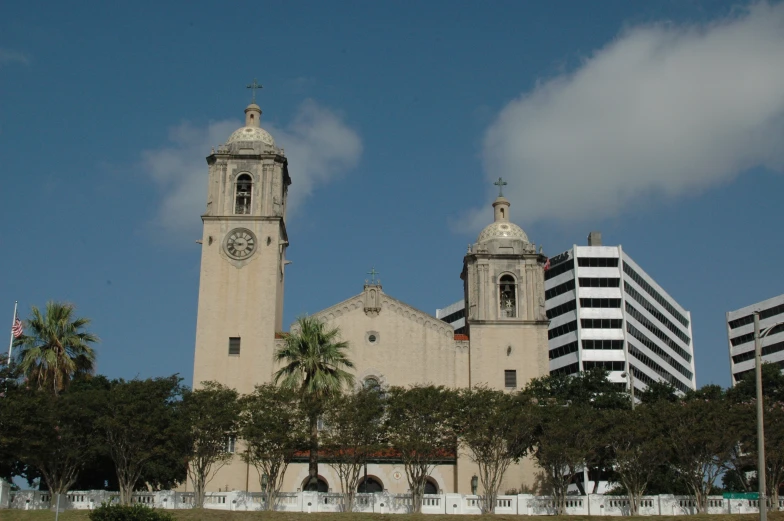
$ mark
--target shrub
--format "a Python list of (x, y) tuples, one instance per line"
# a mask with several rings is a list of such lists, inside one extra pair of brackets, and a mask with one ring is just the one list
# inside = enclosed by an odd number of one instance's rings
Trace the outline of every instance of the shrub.
[(174, 521), (174, 517), (170, 513), (138, 504), (130, 506), (126, 505), (116, 505), (102, 504), (101, 506), (93, 510), (89, 514), (90, 521)]

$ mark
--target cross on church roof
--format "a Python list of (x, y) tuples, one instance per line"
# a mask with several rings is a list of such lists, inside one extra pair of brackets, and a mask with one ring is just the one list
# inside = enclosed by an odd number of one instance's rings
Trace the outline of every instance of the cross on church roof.
[(380, 274), (380, 273), (376, 271), (374, 267), (366, 274), (370, 274), (371, 276), (371, 284), (376, 284), (376, 276)]
[(504, 181), (500, 176), (498, 180), (499, 181), (494, 182), (493, 184), (499, 187), (499, 197), (503, 197), (503, 193), (502, 192), (503, 186), (507, 185), (508, 183)]
[(255, 105), (256, 100), (255, 95), (256, 97), (256, 90), (264, 87), (260, 83), (259, 85), (257, 81), (254, 77), (253, 83), (249, 85), (246, 86), (246, 88), (252, 89), (252, 103), (254, 103)]

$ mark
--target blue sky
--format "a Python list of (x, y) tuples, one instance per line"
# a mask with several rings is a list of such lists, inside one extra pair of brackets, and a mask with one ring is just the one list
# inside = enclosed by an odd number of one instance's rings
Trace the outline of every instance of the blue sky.
[(784, 8), (780, 3), (748, 5), (717, 1), (429, 2), (133, 2), (4, 2), (0, 8), (0, 153), (4, 197), (0, 222), (0, 319), (10, 321), (15, 298), (23, 315), (50, 299), (73, 301), (100, 337), (98, 371), (112, 377), (144, 377), (180, 373), (190, 384), (198, 291), (200, 218), (206, 196), (204, 157), (239, 125), (251, 93), (244, 88), (255, 77), (265, 86), (257, 98), (264, 111), (262, 123), (287, 150), (292, 177), (285, 324), (357, 293), (374, 265), (388, 293), (430, 313), (461, 298), (460, 270), (465, 247), (492, 218), (493, 178), (507, 177), (512, 217), (551, 256), (584, 241), (589, 230), (602, 230), (605, 244), (618, 244), (692, 314), (698, 384), (730, 384), (724, 312), (782, 293), (781, 195), (784, 191)]

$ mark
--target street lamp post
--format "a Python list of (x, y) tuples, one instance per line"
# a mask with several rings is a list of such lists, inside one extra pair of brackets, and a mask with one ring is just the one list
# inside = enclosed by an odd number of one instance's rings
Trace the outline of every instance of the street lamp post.
[(633, 411), (635, 408), (635, 395), (634, 380), (634, 376), (630, 364), (628, 364), (628, 372), (621, 373), (621, 376), (625, 378), (628, 376), (628, 381), (630, 390), (631, 408)]
[[(753, 312), (754, 324), (755, 360), (756, 389), (757, 415), (758, 476), (759, 494), (759, 513), (760, 521), (767, 521), (766, 478), (764, 435), (763, 408), (762, 379), (761, 368), (762, 364), (761, 357), (761, 342), (759, 320), (759, 311)], [(766, 333), (770, 331), (769, 328)]]

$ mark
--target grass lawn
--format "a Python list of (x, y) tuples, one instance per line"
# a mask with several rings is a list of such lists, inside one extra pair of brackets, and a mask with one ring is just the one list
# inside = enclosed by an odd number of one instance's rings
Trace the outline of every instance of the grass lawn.
[[(314, 517), (321, 521), (361, 521), (365, 520), (382, 521), (466, 521), (482, 517), (499, 521), (553, 521), (555, 516), (525, 516), (503, 515), (481, 516), (457, 515), (423, 515), (351, 513), (319, 513), (315, 514), (272, 512), (231, 512), (211, 510), (172, 510), (171, 512), (177, 521), (262, 521), (314, 521)], [(756, 514), (743, 515), (655, 516), (634, 517), (562, 516), (562, 521), (596, 521), (603, 520), (670, 521), (677, 519), (692, 521), (755, 521), (760, 517)], [(0, 510), (0, 521), (54, 521), (55, 514), (51, 511)], [(60, 514), (59, 519), (63, 521), (89, 521), (88, 511), (67, 511)], [(772, 521), (784, 521), (784, 512), (770, 512), (767, 517)]]

